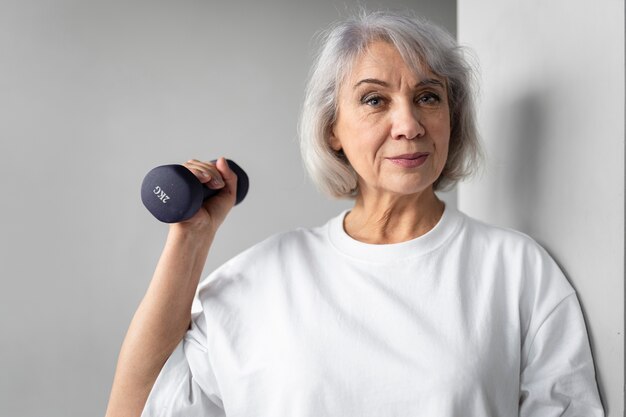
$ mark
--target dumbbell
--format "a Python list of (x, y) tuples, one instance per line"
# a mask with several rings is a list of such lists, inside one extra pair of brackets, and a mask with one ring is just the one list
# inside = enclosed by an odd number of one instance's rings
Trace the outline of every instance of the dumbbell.
[[(201, 183), (195, 175), (185, 167), (181, 165), (172, 164), (157, 167), (148, 172), (141, 185), (141, 198), (144, 205), (159, 221), (167, 223), (177, 223), (191, 218), (200, 208), (205, 200), (221, 191), (212, 189)], [(227, 160), (229, 167), (237, 175), (236, 206), (244, 199), (248, 191), (249, 181), (247, 174), (233, 161)]]

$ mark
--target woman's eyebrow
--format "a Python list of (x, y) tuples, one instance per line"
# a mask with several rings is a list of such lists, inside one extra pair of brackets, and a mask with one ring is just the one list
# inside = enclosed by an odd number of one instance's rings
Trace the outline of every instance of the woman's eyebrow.
[(441, 80), (434, 78), (427, 78), (422, 80), (415, 85), (415, 89), (416, 88), (427, 86), (438, 86), (442, 88), (444, 88), (444, 84)]
[(387, 87), (389, 84), (387, 82), (373, 78), (367, 78), (357, 82), (354, 86), (354, 88), (355, 88), (364, 83), (367, 83), (379, 85), (385, 87)]
[[(444, 89), (444, 83), (440, 80), (436, 78), (427, 78), (418, 82), (415, 86), (415, 88), (418, 88), (426, 86), (438, 86)], [(387, 87), (390, 85), (386, 82), (378, 79), (372, 78), (367, 78), (359, 81), (355, 84), (353, 88), (357, 88), (360, 84), (373, 84), (385, 87)]]

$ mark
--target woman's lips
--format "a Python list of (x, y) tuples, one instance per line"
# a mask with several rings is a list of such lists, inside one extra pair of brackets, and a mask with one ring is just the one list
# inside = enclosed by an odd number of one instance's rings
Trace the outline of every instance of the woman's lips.
[(429, 153), (415, 153), (411, 154), (407, 154), (399, 155), (387, 158), (391, 162), (397, 165), (407, 168), (413, 168), (421, 166), (425, 162), (429, 155)]

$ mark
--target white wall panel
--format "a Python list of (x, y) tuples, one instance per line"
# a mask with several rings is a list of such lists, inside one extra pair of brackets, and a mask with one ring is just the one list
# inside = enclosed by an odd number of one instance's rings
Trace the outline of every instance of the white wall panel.
[(624, 48), (624, 2), (620, 0), (458, 0), (458, 32), (461, 43), (473, 49), (480, 64), (481, 96), (479, 102), (480, 126), (488, 158), (483, 175), (459, 187), (459, 207), (469, 214), (489, 222), (518, 229), (533, 236), (553, 255), (577, 290), (585, 312), (596, 361), (601, 392), (610, 417), (622, 416), (624, 412)]

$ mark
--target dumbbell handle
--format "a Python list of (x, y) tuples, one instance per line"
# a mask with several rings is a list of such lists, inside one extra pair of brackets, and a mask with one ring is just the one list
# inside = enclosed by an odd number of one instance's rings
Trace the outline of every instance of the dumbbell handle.
[[(249, 179), (247, 174), (240, 166), (230, 159), (225, 159), (229, 167), (237, 176), (236, 198), (235, 205), (238, 205), (244, 199), (247, 194), (249, 187)], [(203, 201), (204, 201), (220, 192), (222, 189), (212, 189), (203, 184)], [(216, 163), (218, 161), (213, 159), (212, 163)]]

